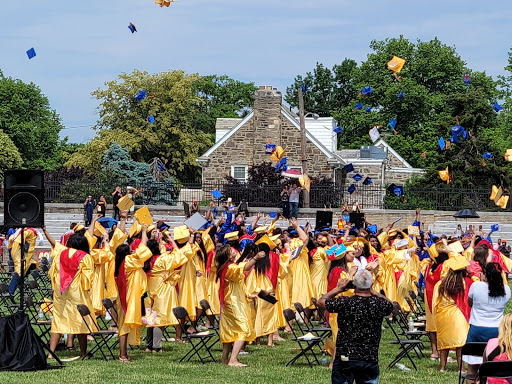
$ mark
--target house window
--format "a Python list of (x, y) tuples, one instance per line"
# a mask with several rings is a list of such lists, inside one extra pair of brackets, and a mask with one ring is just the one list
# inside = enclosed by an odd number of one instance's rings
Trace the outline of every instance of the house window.
[(246, 165), (232, 165), (231, 170), (231, 176), (235, 179), (241, 181), (247, 181), (248, 170), (248, 166)]

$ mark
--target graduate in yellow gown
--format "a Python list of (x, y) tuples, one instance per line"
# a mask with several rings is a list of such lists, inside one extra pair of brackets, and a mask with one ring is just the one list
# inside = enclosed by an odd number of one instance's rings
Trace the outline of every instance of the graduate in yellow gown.
[[(43, 228), (44, 233), (52, 247), (52, 256), (53, 261), (49, 271), (53, 292), (53, 317), (51, 327), (50, 350), (55, 351), (60, 338), (61, 334), (74, 334), (78, 336), (80, 347), (80, 353), (82, 357), (86, 355), (87, 347), (87, 335), (89, 331), (78, 310), (76, 305), (83, 304), (89, 308), (90, 313), (94, 314), (90, 290), (93, 277), (94, 265), (93, 259), (88, 252), (89, 248), (86, 238), (82, 235), (76, 234), (70, 236), (66, 246), (56, 242), (50, 234)], [(88, 324), (95, 331), (95, 324)]]
[(203, 300), (207, 298), (206, 277), (206, 268), (207, 254), (206, 249), (203, 242), (203, 236), (201, 232), (196, 232), (194, 235), (194, 242), (192, 247), (194, 254), (193, 261), (196, 267), (196, 284), (195, 288), (196, 300), (196, 315), (198, 319), (201, 316), (202, 310), (200, 303)]
[(290, 261), (291, 277), (290, 291), (292, 304), (298, 302), (302, 304), (308, 316), (310, 315), (311, 297), (313, 296), (313, 292), (309, 267), (309, 259), (307, 246), (309, 239), (308, 235), (300, 228), (296, 219), (291, 219), (290, 223), (293, 227), (290, 245), (292, 252), (297, 248), (302, 247), (298, 257)]
[(445, 372), (448, 355), (450, 349), (455, 349), (457, 357), (458, 366), (460, 366), (461, 360), (461, 350), (466, 341), (468, 330), (469, 332), (469, 320), (471, 309), (468, 304), (467, 300), (470, 287), (473, 281), (467, 276), (466, 269), (470, 263), (462, 256), (456, 256), (450, 258), (443, 263), (449, 270), (445, 278), (435, 285), (432, 302), (433, 312), (437, 334), (437, 345), (440, 355), (440, 371)]
[[(280, 265), (278, 277), (278, 282), (276, 292), (277, 305), (278, 325), (279, 328), (285, 327), (285, 332), (291, 332), (287, 323), (284, 317), (283, 310), (291, 308), (289, 288), (288, 285), (288, 275), (291, 274), (289, 262), (290, 262), (290, 257), (291, 251), (289, 243), (285, 236), (280, 236), (280, 244), (277, 245), (280, 256)], [(275, 339), (279, 340), (275, 334), (274, 336)]]
[(219, 297), (221, 304), (221, 310), (219, 326), (219, 330), (220, 340), (223, 345), (222, 362), (230, 366), (247, 366), (238, 361), (238, 356), (245, 342), (251, 342), (255, 339), (255, 334), (250, 317), (249, 300), (257, 299), (254, 297), (248, 297), (244, 281), (245, 273), (248, 272), (263, 255), (259, 254), (247, 262), (243, 262), (239, 264), (233, 263), (239, 255), (228, 245), (217, 247), (215, 257), (215, 263), (217, 267), (217, 278), (220, 282)]
[(120, 353), (120, 362), (129, 362), (130, 360), (127, 354), (127, 344), (136, 345), (140, 344), (140, 328), (142, 324), (142, 306), (141, 297), (145, 293), (147, 286), (147, 282), (146, 275), (143, 269), (145, 261), (152, 257), (152, 253), (146, 245), (148, 240), (147, 235), (147, 225), (143, 223), (141, 233), (141, 241), (136, 250), (133, 252), (128, 244), (123, 244), (116, 248), (115, 265), (115, 277), (118, 290), (118, 300), (117, 298)]
[(317, 299), (327, 292), (327, 284), (328, 272), (330, 264), (330, 261), (325, 250), (335, 244), (327, 231), (316, 234), (316, 239), (317, 248), (310, 251), (312, 261), (310, 264), (310, 272), (313, 295), (311, 296)]
[[(28, 244), (28, 250), (25, 250), (24, 255), (25, 262), (24, 269), (24, 274), (26, 275), (31, 266), (34, 262), (32, 258), (35, 252), (36, 241), (38, 236), (36, 230), (33, 228), (27, 228), (23, 230), (25, 246)], [(11, 257), (14, 263), (14, 272), (21, 276), (21, 230), (13, 234), (9, 240), (9, 244), (11, 248)]]
[(195, 256), (189, 244), (179, 249), (175, 243), (171, 252), (165, 252), (160, 255), (160, 247), (157, 241), (153, 239), (148, 241), (148, 247), (154, 256), (146, 262), (145, 268), (147, 274), (148, 284), (148, 303), (147, 307), (156, 313), (156, 317), (154, 327), (147, 326), (146, 351), (148, 352), (152, 351), (159, 352), (163, 346), (161, 344), (163, 328), (167, 326), (175, 326), (180, 324), (172, 312), (172, 309), (179, 306), (176, 288), (176, 284), (179, 279), (179, 271), (176, 270)]

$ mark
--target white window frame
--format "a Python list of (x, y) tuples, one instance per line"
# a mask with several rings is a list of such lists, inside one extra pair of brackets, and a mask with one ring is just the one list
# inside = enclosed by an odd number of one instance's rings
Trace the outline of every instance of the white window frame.
[[(234, 164), (232, 165), (231, 166), (231, 176), (237, 180), (240, 181), (246, 182), (248, 178), (248, 165), (240, 164)], [(235, 167), (243, 167), (244, 169), (245, 175), (243, 179), (241, 178), (235, 178)]]

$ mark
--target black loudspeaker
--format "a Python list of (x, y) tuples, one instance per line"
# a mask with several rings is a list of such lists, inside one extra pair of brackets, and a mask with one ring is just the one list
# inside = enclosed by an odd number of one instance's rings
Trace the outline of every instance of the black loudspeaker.
[(316, 213), (316, 217), (315, 230), (319, 230), (324, 227), (329, 227), (329, 229), (332, 225), (332, 221), (333, 213), (332, 211), (317, 211)]
[(350, 223), (354, 224), (356, 228), (361, 229), (359, 228), (364, 228), (364, 213), (361, 213), (353, 212), (349, 214), (350, 216)]
[(4, 170), (4, 225), (7, 227), (33, 227), (40, 228), (44, 226), (44, 172), (33, 170)]

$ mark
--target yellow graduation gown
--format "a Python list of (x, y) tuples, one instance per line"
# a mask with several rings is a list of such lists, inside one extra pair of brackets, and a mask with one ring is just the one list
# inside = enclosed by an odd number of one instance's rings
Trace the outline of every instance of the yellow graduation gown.
[[(196, 281), (195, 279), (196, 285), (195, 289), (196, 295), (196, 308), (201, 308), (200, 301), (207, 298), (206, 277), (206, 267), (205, 262), (198, 254), (200, 251), (202, 255), (202, 250), (196, 245), (194, 252), (193, 261), (196, 267), (196, 271), (201, 272), (203, 276), (196, 276)], [(207, 255), (203, 255), (204, 259)]]
[[(192, 257), (191, 259), (184, 264), (181, 268), (179, 284), (179, 300), (180, 306), (184, 307), (187, 311), (191, 320), (195, 320), (196, 316), (196, 305), (197, 301), (196, 294), (196, 266)], [(200, 249), (195, 243), (192, 247), (193, 252), (194, 252)]]
[[(305, 245), (302, 249), (300, 254), (297, 258), (290, 262), (292, 282), (291, 287), (291, 304), (298, 302), (302, 304), (305, 309), (312, 305), (311, 298), (313, 294), (309, 266), (308, 252)], [(302, 240), (296, 238), (291, 241), (290, 247), (293, 250), (303, 245)]]
[(396, 278), (395, 273), (394, 266), (392, 262), (394, 258), (395, 254), (394, 255), (395, 249), (390, 249), (383, 252), (382, 263), (380, 264), (384, 272), (382, 289), (383, 289), (387, 298), (393, 302), (397, 300), (397, 295)]
[(435, 321), (435, 325), (437, 333), (437, 346), (438, 350), (447, 349), (452, 349), (463, 346), (466, 341), (469, 328), (469, 324), (464, 315), (458, 307), (453, 299), (449, 297), (439, 295), (439, 287), (442, 281), (439, 281), (434, 288), (432, 304), (433, 308), (433, 314)]
[(127, 255), (125, 259), (126, 281), (126, 298), (127, 308), (125, 314), (123, 310), (118, 296), (117, 305), (119, 331), (119, 335), (129, 334), (128, 343), (132, 345), (138, 345), (140, 342), (140, 326), (142, 325), (141, 314), (142, 307), (141, 298), (145, 292), (147, 287), (147, 281), (145, 272), (143, 270), (144, 262), (152, 256), (152, 253), (146, 245), (140, 244), (135, 253)]
[(184, 246), (186, 247), (161, 254), (156, 261), (147, 277), (148, 281), (148, 292), (151, 309), (157, 313), (155, 324), (157, 327), (179, 324), (172, 311), (172, 309), (179, 306), (178, 297), (175, 286), (180, 277), (179, 272), (175, 270), (193, 258), (193, 253), (189, 245)]
[(284, 317), (283, 310), (291, 308), (290, 297), (288, 283), (288, 276), (290, 272), (289, 259), (289, 254), (285, 252), (286, 253), (280, 254), (280, 265), (278, 275), (278, 282), (276, 292), (276, 299), (278, 300), (276, 304), (277, 308), (277, 321), (278, 327), (284, 327), (287, 325), (286, 321)]
[(207, 295), (209, 304), (213, 314), (217, 315), (220, 314), (219, 286), (220, 281), (216, 279), (217, 269), (214, 262), (212, 262), (210, 273), (207, 278)]
[(319, 246), (316, 251), (312, 257), (312, 262), (310, 265), (310, 272), (313, 295), (311, 296), (319, 299), (323, 294), (327, 293), (327, 286), (328, 272), (330, 264), (330, 261), (326, 253), (325, 248)]
[(116, 299), (118, 294), (117, 287), (115, 280), (115, 253), (118, 246), (124, 243), (129, 236), (118, 228), (116, 228), (112, 237), (109, 243), (109, 249), (114, 257), (110, 260), (105, 263), (106, 283), (106, 290), (105, 297), (114, 300)]
[[(264, 336), (274, 332), (278, 329), (277, 322), (277, 308), (275, 304), (272, 304), (260, 298), (258, 298), (250, 304), (253, 308), (253, 315), (252, 319), (255, 331), (255, 336), (258, 337)], [(254, 267), (250, 272), (245, 281), (247, 289), (248, 295), (258, 295), (262, 289), (268, 292), (274, 292), (274, 288), (269, 278), (266, 274), (257, 273), (256, 269)]]
[(416, 254), (411, 252), (410, 256), (410, 260), (406, 260), (405, 250), (394, 250), (389, 253), (394, 255), (390, 262), (394, 267), (394, 272), (403, 271), (399, 279), (396, 283), (396, 300), (404, 312), (410, 312), (411, 309), (404, 298), (409, 296), (409, 290), (417, 291), (416, 283), (419, 278), (419, 258)]
[[(77, 271), (72, 281), (64, 292), (61, 295), (60, 276), (60, 259), (62, 252), (68, 248), (57, 242), (52, 250), (52, 256), (53, 261), (49, 273), (51, 280), (53, 292), (53, 318), (51, 324), (51, 332), (62, 334), (86, 334), (90, 332), (77, 309), (77, 305), (82, 304), (86, 305), (89, 309), (90, 313), (94, 316), (94, 311), (90, 292), (94, 271), (94, 261), (88, 253), (84, 256), (78, 265)], [(70, 255), (73, 255), (76, 250), (70, 248)], [(94, 324), (89, 324), (95, 331)]]
[[(35, 248), (37, 239), (37, 235), (33, 230), (29, 229), (24, 229), (24, 240), (25, 244), (29, 244), (28, 250), (24, 252), (25, 265), (24, 266), (24, 275), (26, 275), (28, 270), (33, 263), (36, 263), (32, 259), (35, 252)], [(16, 237), (12, 239), (11, 256), (13, 260), (14, 264), (14, 271), (20, 275), (21, 275), (21, 230)], [(13, 237), (14, 235), (10, 236)]]
[(93, 249), (90, 254), (94, 262), (94, 271), (91, 292), (93, 307), (96, 315), (105, 315), (105, 310), (102, 301), (105, 297), (106, 291), (105, 286), (107, 269), (106, 268), (106, 264), (114, 259), (114, 268), (115, 264), (114, 256), (111, 252), (104, 249)]
[(241, 341), (252, 342), (255, 338), (255, 333), (250, 316), (249, 301), (244, 282), (244, 267), (246, 263), (234, 264), (229, 265), (225, 275), (225, 285), (224, 300), (220, 315), (219, 330), (220, 339), (221, 343), (231, 343), (235, 341)]

